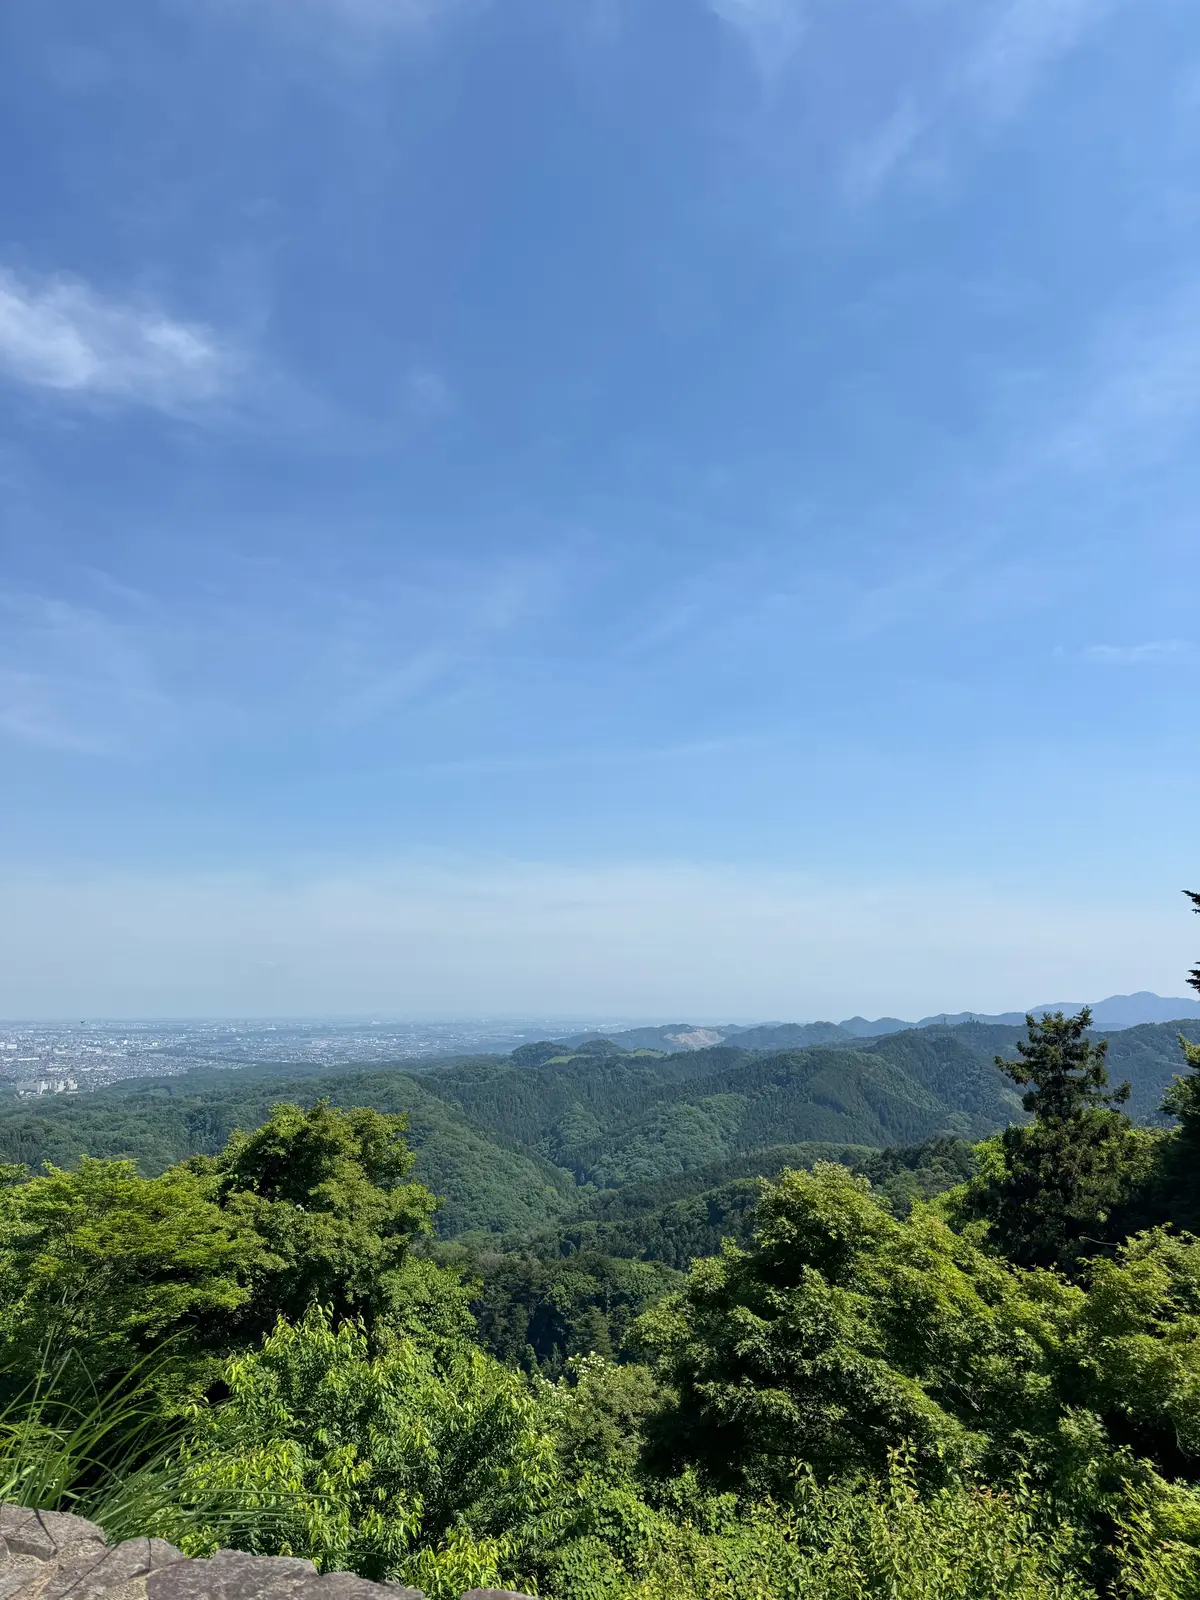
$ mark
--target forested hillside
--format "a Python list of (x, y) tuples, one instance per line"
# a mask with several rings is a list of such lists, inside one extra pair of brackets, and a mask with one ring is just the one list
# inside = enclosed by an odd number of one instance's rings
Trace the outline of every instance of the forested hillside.
[(383, 1113), (405, 1113), (422, 1178), (442, 1199), (438, 1223), (447, 1234), (472, 1229), (521, 1229), (536, 1226), (562, 1213), (573, 1185), (569, 1177), (536, 1156), (497, 1143), (476, 1130), (442, 1100), (427, 1093), (418, 1079), (400, 1071), (293, 1077), (203, 1072), (146, 1083), (123, 1083), (84, 1098), (28, 1109), (19, 1102), (0, 1113), (0, 1159), (36, 1166), (45, 1161), (73, 1166), (82, 1153), (105, 1157), (131, 1157), (146, 1174), (156, 1174), (190, 1155), (218, 1153), (235, 1129), (260, 1126), (278, 1101), (314, 1102), (324, 1097), (337, 1107), (368, 1106)]
[[(567, 1600), (1198, 1600), (1200, 1578), (1200, 1238), (1200, 1122), (1200, 1044), (1179, 1048), (1158, 1126), (1136, 1125), (1085, 1018), (1044, 1018), (997, 1066), (995, 1029), (930, 1031), (865, 1048), (624, 1056), (607, 1049), (532, 1062), (457, 1062), (433, 1073), (177, 1079), (0, 1118), (4, 1152), (65, 1161), (40, 1172), (12, 1163), (0, 1175), (0, 1465), (9, 1498), (90, 1514), (115, 1535), (162, 1535), (199, 1554), (221, 1547), (308, 1555), (322, 1566), (419, 1586), (434, 1600), (489, 1586)], [(1128, 1049), (1143, 1100), (1163, 1064), (1152, 1032)], [(799, 1127), (870, 1131), (871, 1142), (772, 1139)], [(414, 1162), (456, 1185), (443, 1206), (416, 1177)], [(140, 1147), (143, 1165), (79, 1154)]]
[[(895, 1214), (968, 1178), (976, 1166), (968, 1144), (1024, 1117), (1015, 1085), (994, 1063), (1024, 1036), (1024, 1029), (971, 1023), (779, 1052), (754, 1052), (725, 1045), (680, 1052), (624, 1051), (609, 1041), (587, 1041), (575, 1052), (552, 1043), (522, 1046), (510, 1057), (465, 1058), (424, 1071), (304, 1072), (283, 1078), (262, 1070), (203, 1072), (146, 1083), (128, 1082), (86, 1097), (31, 1106), (10, 1100), (0, 1114), (0, 1160), (73, 1167), (82, 1155), (132, 1158), (146, 1175), (161, 1173), (191, 1155), (216, 1156), (236, 1129), (263, 1125), (279, 1100), (405, 1114), (415, 1176), (439, 1197), (434, 1226), (442, 1241), (458, 1241), (451, 1257), (481, 1283), (475, 1309), (507, 1360), (520, 1339), (529, 1343), (527, 1364), (557, 1373), (574, 1354), (618, 1348), (629, 1320), (664, 1290), (661, 1273), (630, 1272), (629, 1262), (652, 1264), (669, 1273), (717, 1250), (723, 1237), (745, 1242), (751, 1234), (758, 1179), (832, 1159), (866, 1175)], [(1178, 1039), (1169, 1026), (1118, 1033), (1108, 1047), (1115, 1076), (1134, 1079), (1131, 1107), (1153, 1119), (1178, 1059)]]
[[(698, 1186), (687, 1182), (676, 1198), (743, 1176), (768, 1175), (785, 1164), (759, 1155), (775, 1146), (805, 1144), (879, 1148), (913, 1144), (941, 1135), (977, 1139), (1023, 1116), (1013, 1085), (994, 1065), (995, 1054), (1012, 1050), (1023, 1029), (971, 1024), (911, 1030), (846, 1045), (757, 1053), (726, 1045), (686, 1052), (622, 1051), (609, 1042), (564, 1055), (558, 1046), (524, 1046), (510, 1058), (469, 1058), (421, 1072), (394, 1069), (329, 1073), (203, 1072), (148, 1083), (133, 1081), (69, 1101), (0, 1101), (0, 1158), (36, 1166), (45, 1161), (71, 1166), (81, 1154), (131, 1157), (150, 1175), (190, 1155), (218, 1152), (234, 1129), (260, 1125), (278, 1099), (407, 1113), (417, 1173), (442, 1199), (437, 1228), (445, 1238), (477, 1231), (520, 1235), (591, 1211), (593, 1190), (620, 1192), (697, 1172), (710, 1175)], [(1131, 1112), (1140, 1120), (1160, 1122), (1159, 1106), (1178, 1061), (1177, 1029), (1155, 1024), (1113, 1035), (1108, 1057), (1114, 1078), (1132, 1080)], [(1185, 1023), (1184, 1032), (1200, 1039), (1200, 1026)]]

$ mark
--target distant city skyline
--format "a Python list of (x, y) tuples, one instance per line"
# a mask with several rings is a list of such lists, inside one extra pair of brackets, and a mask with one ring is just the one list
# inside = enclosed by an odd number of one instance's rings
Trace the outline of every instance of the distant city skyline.
[(814, 0), (278, 2), (41, 0), (0, 12), (0, 1014), (34, 1016), (350, 1013), (771, 1017), (1013, 1010), (1029, 996), (1180, 990), (1200, 942), (1180, 888), (1197, 888), (1200, 418), (1200, 7), (1159, 0), (979, 0), (971, 6)]
[[(830, 1042), (857, 1049), (914, 1026), (936, 1026), (940, 1019), (808, 1019), (679, 1019), (492, 1018), (445, 1020), (292, 1018), (187, 1018), (0, 1021), (0, 1092), (23, 1098), (88, 1093), (120, 1081), (252, 1068), (307, 1074), (327, 1070), (415, 1066), (471, 1054), (501, 1055), (549, 1039), (578, 1045), (597, 1039), (627, 1050), (697, 1051), (718, 1044), (751, 1050), (786, 1050)], [(1097, 1007), (1096, 1025), (1115, 1034), (1140, 1022), (1180, 1023), (1191, 1032), (1200, 1021), (1200, 1003), (1179, 999), (1177, 1012), (1158, 996), (1113, 997)], [(981, 1021), (1021, 1023), (1021, 1016)], [(951, 1027), (965, 1019), (949, 1017)]]

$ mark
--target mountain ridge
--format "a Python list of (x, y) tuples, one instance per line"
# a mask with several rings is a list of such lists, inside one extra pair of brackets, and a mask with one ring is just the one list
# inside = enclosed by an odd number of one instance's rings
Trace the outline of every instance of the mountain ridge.
[(913, 1022), (891, 1016), (872, 1020), (859, 1015), (841, 1021), (777, 1022), (699, 1025), (683, 1022), (606, 1032), (594, 1031), (551, 1041), (570, 1051), (588, 1045), (610, 1043), (624, 1049), (657, 1049), (670, 1053), (708, 1048), (720, 1042), (746, 1049), (795, 1049), (820, 1044), (845, 1043), (928, 1027), (953, 1027), (974, 1023), (997, 1026), (1023, 1026), (1027, 1014), (1038, 1016), (1059, 1011), (1073, 1015), (1089, 1003), (1095, 1028), (1118, 1032), (1148, 1024), (1200, 1020), (1200, 1002), (1186, 997), (1162, 997), (1151, 991), (1138, 991), (1128, 994), (1111, 995), (1095, 1002), (1059, 1001), (1038, 1004), (1023, 1010), (991, 1014), (972, 1011), (933, 1013)]

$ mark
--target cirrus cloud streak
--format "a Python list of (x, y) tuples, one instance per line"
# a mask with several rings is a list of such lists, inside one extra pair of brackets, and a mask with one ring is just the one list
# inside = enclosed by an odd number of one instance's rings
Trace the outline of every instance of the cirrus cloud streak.
[(11, 381), (66, 397), (98, 397), (174, 412), (215, 400), (225, 389), (237, 364), (233, 355), (208, 327), (175, 318), (155, 306), (106, 297), (81, 279), (62, 276), (31, 278), (0, 268), (0, 372)]

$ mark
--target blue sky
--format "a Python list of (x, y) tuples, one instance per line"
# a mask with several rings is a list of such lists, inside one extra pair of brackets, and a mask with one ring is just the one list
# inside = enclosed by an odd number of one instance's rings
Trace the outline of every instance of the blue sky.
[(1178, 994), (1196, 940), (1179, 888), (1199, 879), (1200, 13), (1186, 0), (116, 0), (41, 0), (0, 13), (0, 1015), (549, 1012), (707, 1018), (986, 1009), (1142, 987)]

